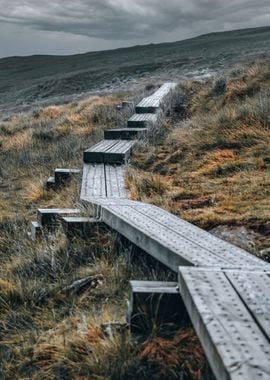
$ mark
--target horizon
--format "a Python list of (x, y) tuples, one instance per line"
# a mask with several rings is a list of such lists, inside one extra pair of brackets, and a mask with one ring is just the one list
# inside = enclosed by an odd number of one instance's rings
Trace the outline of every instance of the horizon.
[(45, 5), (41, 0), (24, 0), (22, 4), (19, 0), (0, 0), (0, 31), (1, 35), (0, 48), (0, 58), (21, 57), (36, 55), (57, 55), (61, 56), (83, 54), (88, 52), (112, 50), (142, 45), (181, 41), (206, 34), (261, 27), (270, 25), (270, 5), (268, 1), (261, 0), (259, 4), (255, 4), (250, 0), (229, 0), (224, 7), (222, 0), (206, 0), (202, 2), (198, 0), (172, 0), (166, 5), (160, 0), (79, 0), (75, 3), (67, 1), (63, 7), (59, 0), (48, 0)]
[(193, 39), (194, 39), (213, 34), (217, 34), (228, 33), (232, 32), (250, 30), (255, 29), (259, 29), (270, 28), (270, 25), (264, 25), (256, 27), (225, 30), (218, 30), (206, 33), (199, 34), (182, 39), (169, 41), (149, 42), (150, 43), (129, 45), (112, 48), (92, 50), (88, 50), (80, 52), (76, 52), (71, 54), (28, 54), (5, 56), (0, 56), (0, 60), (4, 59), (19, 58), (30, 58), (36, 56), (67, 57), (71, 56), (82, 55), (90, 53), (94, 53), (110, 51), (115, 51), (123, 49), (127, 49), (131, 48), (147, 46), (156, 45), (170, 44), (187, 41)]

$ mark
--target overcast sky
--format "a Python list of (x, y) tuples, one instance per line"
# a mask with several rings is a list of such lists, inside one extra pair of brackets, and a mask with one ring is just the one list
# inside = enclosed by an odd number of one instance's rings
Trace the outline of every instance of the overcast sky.
[(15, 55), (46, 54), (72, 54), (82, 52), (157, 42), (179, 40), (214, 31), (219, 31), (250, 27), (270, 25), (270, 0), (0, 0), (0, 57)]

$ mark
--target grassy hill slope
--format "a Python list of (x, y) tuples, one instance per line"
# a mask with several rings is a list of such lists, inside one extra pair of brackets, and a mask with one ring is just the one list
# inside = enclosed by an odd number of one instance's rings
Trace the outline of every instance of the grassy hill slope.
[(233, 63), (243, 61), (268, 54), (270, 46), (270, 27), (258, 28), (219, 33), (214, 33), (183, 41), (172, 43), (154, 44), (121, 49), (70, 56), (41, 56), (5, 58), (0, 60), (0, 111), (4, 112), (27, 108), (28, 104), (37, 104), (51, 99), (52, 103), (70, 100), (69, 96), (100, 90), (111, 90), (123, 85), (129, 86), (139, 79), (148, 79), (156, 75), (160, 78), (164, 75), (166, 79), (171, 77), (175, 78), (204, 69), (215, 71)]

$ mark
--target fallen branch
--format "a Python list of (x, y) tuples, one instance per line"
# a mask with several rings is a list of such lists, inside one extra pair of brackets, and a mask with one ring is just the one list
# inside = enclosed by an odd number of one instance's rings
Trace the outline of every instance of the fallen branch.
[(90, 289), (94, 289), (103, 284), (104, 280), (104, 276), (102, 274), (98, 274), (100, 275), (91, 276), (78, 280), (74, 282), (70, 285), (62, 289), (60, 293), (66, 293), (70, 295), (77, 295), (81, 294), (87, 290)]

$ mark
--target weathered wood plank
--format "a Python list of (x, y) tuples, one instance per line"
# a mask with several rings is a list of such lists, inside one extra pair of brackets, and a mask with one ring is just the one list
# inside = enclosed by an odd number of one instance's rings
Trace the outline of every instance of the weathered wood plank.
[[(125, 164), (127, 163), (132, 151), (132, 147), (134, 143), (135, 142), (131, 141), (120, 140), (104, 153), (104, 161), (105, 163), (114, 164)], [(115, 141), (113, 140), (108, 140), (111, 141)]]
[(52, 190), (50, 189), (54, 190), (56, 187), (56, 182), (54, 177), (49, 177), (47, 181), (45, 183), (45, 188), (48, 190)]
[(270, 378), (270, 347), (269, 342), (229, 281), (223, 271), (219, 270), (210, 270), (187, 268), (180, 268), (179, 280), (180, 292), (194, 327), (202, 343), (210, 365), (217, 379), (222, 380), (248, 380), (263, 379), (265, 380)]
[(71, 238), (75, 236), (88, 236), (88, 237), (99, 228), (102, 223), (97, 219), (96, 218), (80, 217), (65, 217), (61, 218), (61, 223), (63, 227), (63, 229), (67, 237), (67, 238)]
[(96, 198), (107, 198), (106, 185), (105, 174), (104, 163), (100, 164), (84, 164), (82, 184), (81, 191), (81, 200), (90, 201)]
[(169, 282), (137, 281), (131, 281), (130, 284), (131, 291), (130, 296), (130, 300), (128, 304), (128, 323), (130, 324), (132, 332), (140, 332), (142, 331), (150, 333), (153, 326), (164, 326), (166, 324), (170, 324), (170, 326), (180, 326), (185, 315), (184, 305), (180, 296), (177, 283)]
[(150, 114), (134, 114), (128, 121), (128, 128), (148, 128), (158, 123), (158, 115), (149, 113)]
[(50, 227), (54, 225), (59, 216), (70, 215), (80, 214), (82, 210), (78, 209), (70, 209), (68, 208), (62, 209), (56, 208), (58, 209), (38, 209), (37, 212), (37, 220), (39, 224), (43, 227)]
[(57, 185), (67, 181), (73, 176), (80, 174), (81, 170), (77, 169), (70, 169), (60, 168), (56, 168), (55, 171), (55, 181)]
[(140, 139), (145, 137), (147, 133), (147, 129), (145, 128), (124, 128), (120, 129), (109, 129), (104, 131), (104, 139), (121, 140), (125, 140)]
[[(230, 270), (232, 271), (225, 271), (226, 276), (235, 288), (237, 292), (246, 305), (249, 310), (265, 334), (268, 338), (270, 343), (270, 276), (270, 272), (259, 272), (258, 270), (248, 271)], [(269, 358), (270, 356), (270, 348), (269, 350)], [(270, 368), (270, 362), (269, 365)]]
[(128, 194), (126, 189), (125, 186), (125, 168), (124, 166), (112, 165), (105, 165), (106, 190), (107, 197), (110, 198), (124, 198), (122, 199), (128, 198)]
[(149, 218), (143, 213), (140, 212), (141, 209), (150, 208), (150, 205), (144, 205), (133, 202), (132, 206), (137, 207), (130, 207), (129, 201), (125, 201), (126, 206), (116, 202), (114, 206), (109, 200), (107, 204), (103, 202), (100, 208), (100, 216), (103, 221), (128, 239), (177, 273), (179, 265), (212, 266), (224, 266), (228, 265), (228, 261), (216, 255), (196, 244), (156, 221)]
[(136, 113), (140, 114), (147, 113), (156, 113), (172, 90), (176, 88), (177, 84), (175, 83), (166, 83), (160, 87), (160, 89), (155, 92), (155, 93), (148, 97), (143, 99), (137, 106), (136, 109)]
[(28, 234), (29, 238), (33, 241), (34, 241), (42, 237), (42, 229), (41, 225), (37, 222), (36, 221), (32, 221), (31, 224), (31, 228), (29, 233)]
[(84, 163), (104, 163), (104, 154), (115, 145), (120, 142), (117, 140), (102, 140), (101, 142), (95, 145), (84, 152)]
[(158, 207), (152, 205), (144, 209), (140, 209), (140, 212), (150, 219), (157, 221), (167, 228), (177, 233), (186, 239), (188, 239), (202, 248), (207, 250), (217, 256), (227, 261), (230, 265), (238, 267), (245, 266), (268, 266), (269, 264), (253, 255), (223, 240), (216, 237), (204, 230), (189, 223)]

